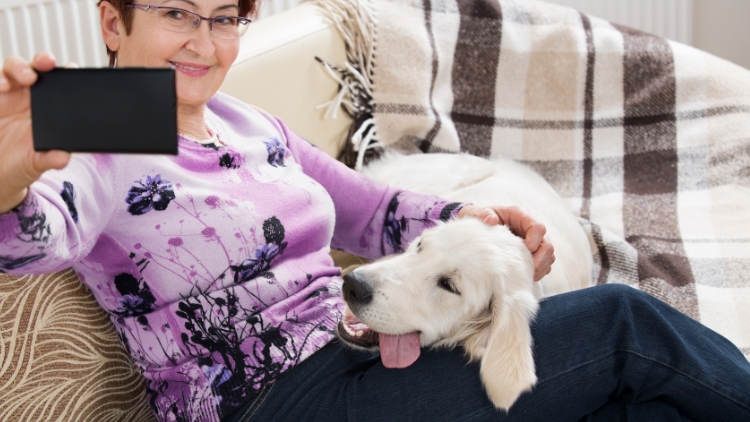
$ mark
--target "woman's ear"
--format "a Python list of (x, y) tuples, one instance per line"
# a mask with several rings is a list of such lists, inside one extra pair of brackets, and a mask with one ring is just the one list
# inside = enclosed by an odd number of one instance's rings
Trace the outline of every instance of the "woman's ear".
[(119, 13), (112, 4), (107, 1), (101, 1), (99, 8), (100, 12), (100, 21), (102, 33), (102, 37), (109, 50), (117, 52), (120, 46), (121, 28), (119, 24), (121, 21), (121, 17)]

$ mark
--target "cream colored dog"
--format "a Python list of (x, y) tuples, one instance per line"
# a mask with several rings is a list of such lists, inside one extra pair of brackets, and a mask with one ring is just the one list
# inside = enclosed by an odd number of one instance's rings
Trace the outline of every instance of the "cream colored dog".
[(480, 375), (490, 398), (497, 408), (508, 410), (522, 392), (530, 390), (536, 382), (530, 326), (542, 297), (591, 286), (592, 255), (587, 237), (578, 222), (557, 193), (538, 175), (526, 167), (508, 160), (487, 160), (464, 154), (422, 154), (406, 156), (392, 153), (368, 166), (363, 172), (374, 179), (396, 187), (477, 205), (516, 205), (524, 207), (547, 227), (547, 236), (555, 247), (556, 259), (549, 274), (537, 283), (533, 282), (534, 269), (530, 253), (522, 241), (505, 226), (487, 226), (473, 218), (455, 220), (427, 230), (401, 254), (385, 258), (359, 268), (344, 276), (343, 294), (349, 309), (339, 327), (339, 335), (347, 344), (370, 349), (379, 348), (384, 366), (398, 368), (407, 367), (418, 358), (421, 346), (452, 347), (462, 344), (470, 358), (480, 360)]

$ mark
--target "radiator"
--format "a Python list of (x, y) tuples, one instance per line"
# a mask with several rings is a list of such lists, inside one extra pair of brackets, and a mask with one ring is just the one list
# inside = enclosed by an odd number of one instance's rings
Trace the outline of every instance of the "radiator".
[(671, 39), (685, 44), (692, 45), (693, 19), (693, 0), (546, 0), (546, 1), (574, 8), (590, 15), (596, 16), (610, 21)]
[(95, 0), (0, 0), (0, 57), (4, 58), (10, 55), (18, 55), (29, 60), (36, 51), (51, 51), (62, 64), (72, 61), (82, 66), (99, 66), (107, 64), (106, 51), (100, 33), (98, 11)]
[(261, 12), (259, 18), (261, 18), (275, 14), (294, 7), (299, 4), (299, 0), (261, 0)]

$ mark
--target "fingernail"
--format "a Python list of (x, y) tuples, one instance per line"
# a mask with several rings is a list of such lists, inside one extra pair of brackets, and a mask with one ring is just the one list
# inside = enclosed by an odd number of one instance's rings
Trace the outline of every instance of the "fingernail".
[(23, 75), (25, 76), (33, 74), (33, 72), (30, 68), (26, 67), (21, 70), (21, 75)]

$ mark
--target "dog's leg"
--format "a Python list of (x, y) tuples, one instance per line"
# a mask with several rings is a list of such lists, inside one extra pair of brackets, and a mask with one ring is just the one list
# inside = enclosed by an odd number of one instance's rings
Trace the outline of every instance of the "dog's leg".
[(497, 408), (508, 410), (522, 393), (529, 390), (536, 382), (535, 368), (532, 350), (532, 338), (530, 330), (530, 324), (534, 317), (538, 308), (538, 302), (530, 292), (517, 292), (511, 295), (495, 296), (493, 306), (493, 321), (486, 349), (480, 365), (480, 376), (491, 400)]

